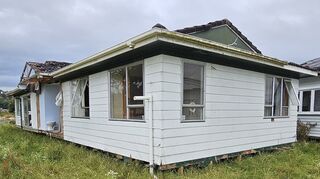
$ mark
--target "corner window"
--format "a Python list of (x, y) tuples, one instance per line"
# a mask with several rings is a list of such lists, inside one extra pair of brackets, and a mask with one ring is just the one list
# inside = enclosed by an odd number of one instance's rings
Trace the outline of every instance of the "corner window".
[(311, 108), (311, 91), (303, 91), (302, 94), (303, 92), (302, 97), (303, 97), (302, 102), (302, 111), (305, 112), (309, 112)]
[(284, 78), (272, 77), (266, 77), (265, 94), (265, 99), (264, 116), (267, 117), (288, 116), (289, 104), (289, 91), (292, 87), (292, 86), (291, 82), (283, 79)]
[(201, 65), (194, 64), (188, 63), (184, 63), (183, 74), (183, 103), (182, 110), (183, 120), (188, 121), (196, 121), (203, 120), (203, 110), (204, 104), (203, 106), (204, 82), (204, 67)]
[(84, 78), (83, 78), (71, 81), (71, 85), (72, 101), (72, 117), (87, 117), (91, 116), (89, 114), (89, 82), (88, 77)]
[(133, 96), (143, 96), (144, 91), (143, 90), (143, 67), (142, 63), (137, 65), (129, 66), (115, 69), (110, 71), (110, 84), (111, 90), (110, 88), (111, 98), (111, 118), (116, 119), (123, 120), (123, 119), (127, 120), (131, 119), (138, 120), (142, 120), (144, 117), (144, 106), (143, 101), (137, 101), (133, 100)]

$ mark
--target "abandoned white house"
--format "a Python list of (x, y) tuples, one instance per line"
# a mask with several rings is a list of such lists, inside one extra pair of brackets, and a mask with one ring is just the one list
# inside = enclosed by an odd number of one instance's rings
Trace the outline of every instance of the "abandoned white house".
[[(311, 125), (309, 136), (311, 137), (318, 138), (320, 137), (320, 78), (318, 77), (307, 77), (309, 78), (304, 78), (300, 79), (299, 96), (301, 102), (301, 106), (299, 108), (298, 115), (298, 119), (305, 123), (308, 123), (308, 125)], [(313, 69), (319, 72), (320, 70), (320, 58), (316, 58), (318, 59), (311, 60), (306, 62), (301, 65), (303, 66), (312, 69)]]
[(54, 129), (59, 130), (60, 116), (60, 107), (55, 105), (56, 97), (60, 90), (60, 85), (57, 83), (52, 83), (52, 79), (49, 73), (59, 69), (66, 66), (70, 64), (65, 62), (47, 61), (45, 63), (31, 62), (26, 63), (17, 88), (7, 93), (7, 95), (15, 96), (15, 113), (16, 125), (28, 130), (39, 131), (53, 131)]
[(285, 61), (262, 55), (260, 51), (229, 21), (225, 19), (204, 25), (187, 28), (171, 32), (159, 24), (150, 30), (104, 51), (80, 61), (50, 73), (54, 80), (61, 83), (63, 98), (62, 110), (63, 128), (63, 136), (65, 140), (140, 160), (150, 162), (150, 166), (157, 165), (161, 168), (166, 168), (171, 164), (207, 158), (249, 150), (291, 143), (296, 141), (297, 110), (298, 102), (297, 91), (299, 87), (299, 77), (318, 76), (316, 72)]

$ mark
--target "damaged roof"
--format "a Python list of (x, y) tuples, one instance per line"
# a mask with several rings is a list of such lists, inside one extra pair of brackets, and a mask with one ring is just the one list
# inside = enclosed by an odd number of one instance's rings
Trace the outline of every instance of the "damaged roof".
[(206, 31), (212, 28), (224, 25), (228, 25), (231, 29), (245, 41), (256, 53), (262, 54), (260, 50), (254, 45), (253, 44), (247, 37), (242, 34), (240, 30), (232, 24), (230, 20), (226, 19), (222, 19), (224, 20), (213, 21), (215, 22), (210, 22), (207, 24), (194, 26), (192, 27), (188, 27), (181, 29), (176, 30), (174, 31), (186, 34), (189, 34), (197, 32)]
[(67, 62), (50, 61), (45, 61), (44, 63), (34, 62), (27, 62), (27, 66), (28, 65), (37, 73), (50, 73), (60, 69), (66, 66), (72, 64)]
[(301, 64), (301, 66), (311, 69), (315, 70), (320, 71), (320, 57), (312, 60), (310, 60)]

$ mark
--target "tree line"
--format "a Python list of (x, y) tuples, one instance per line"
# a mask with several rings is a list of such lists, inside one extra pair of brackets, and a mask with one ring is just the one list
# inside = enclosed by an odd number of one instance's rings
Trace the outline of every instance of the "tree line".
[(1, 108), (4, 109), (8, 109), (10, 113), (11, 112), (14, 112), (14, 99), (15, 98), (6, 96), (5, 91), (4, 91), (0, 89), (0, 110)]

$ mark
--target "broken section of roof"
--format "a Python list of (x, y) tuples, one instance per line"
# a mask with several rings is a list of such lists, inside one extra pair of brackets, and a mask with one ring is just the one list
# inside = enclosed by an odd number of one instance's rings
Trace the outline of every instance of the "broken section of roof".
[(306, 62), (301, 64), (301, 66), (306, 67), (310, 69), (311, 69), (315, 70), (320, 71), (320, 57), (312, 60), (310, 60)]
[(52, 79), (52, 78), (49, 74), (66, 66), (72, 64), (67, 62), (49, 61), (47, 61), (43, 63), (37, 62), (26, 62), (25, 66), (22, 73), (19, 84), (18, 83), (18, 88), (11, 91), (7, 93), (7, 95), (11, 95), (13, 96), (22, 94), (27, 92), (30, 91), (38, 93), (42, 92), (41, 91), (41, 83), (50, 83)]
[(242, 49), (252, 51), (261, 54), (261, 51), (245, 36), (227, 19), (223, 19), (218, 21), (210, 22), (207, 24), (189, 27), (188, 27), (181, 29), (176, 30), (176, 32), (192, 35), (202, 38), (208, 39), (217, 42), (225, 44), (231, 46), (237, 47)]

